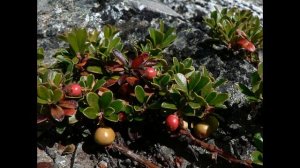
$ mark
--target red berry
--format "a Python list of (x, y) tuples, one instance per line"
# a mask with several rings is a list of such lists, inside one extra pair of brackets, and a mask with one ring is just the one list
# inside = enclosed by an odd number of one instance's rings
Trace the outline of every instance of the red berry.
[(126, 116), (125, 112), (122, 112), (118, 113), (118, 119), (121, 123), (122, 122), (126, 120)]
[(145, 74), (144, 74), (146, 78), (150, 80), (154, 78), (157, 74), (157, 72), (154, 68), (150, 67), (147, 67), (145, 71)]
[(67, 86), (66, 87), (66, 91), (67, 95), (77, 97), (81, 96), (81, 86), (78, 84), (71, 84)]
[(241, 38), (243, 39), (239, 39), (237, 43), (239, 46), (240, 44), (240, 47), (245, 49), (246, 50), (250, 52), (254, 52), (256, 49), (253, 43), (247, 40), (247, 39)]
[(166, 119), (166, 123), (167, 127), (171, 130), (169, 131), (174, 131), (178, 128), (179, 124), (179, 119), (177, 115), (171, 114), (173, 115), (169, 115)]

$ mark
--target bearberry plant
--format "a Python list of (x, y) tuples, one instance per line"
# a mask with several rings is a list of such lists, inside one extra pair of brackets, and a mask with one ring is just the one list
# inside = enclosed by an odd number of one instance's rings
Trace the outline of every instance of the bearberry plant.
[[(194, 68), (191, 57), (181, 61), (174, 57), (170, 65), (163, 57), (162, 50), (172, 44), (176, 37), (174, 28), (165, 29), (164, 25), (161, 21), (159, 29), (149, 28), (150, 39), (145, 43), (135, 47), (135, 52), (130, 52), (123, 50), (123, 44), (118, 34), (117, 28), (110, 25), (104, 26), (101, 32), (97, 31), (88, 32), (85, 28), (77, 28), (60, 36), (67, 43), (69, 47), (58, 50), (54, 57), (57, 61), (47, 68), (41, 61), (43, 57), (43, 49), (38, 49), (38, 63), (37, 90), (38, 116), (44, 116), (43, 120), (39, 118), (38, 123), (49, 122), (56, 128), (57, 132), (61, 134), (69, 128), (78, 125), (83, 125), (90, 128), (96, 142), (101, 145), (112, 145), (120, 151), (125, 151), (114, 142), (116, 134), (113, 126), (117, 123), (127, 127), (126, 123), (147, 123), (151, 120), (155, 120), (167, 129), (166, 133), (175, 134), (180, 132), (192, 138), (194, 142), (214, 153), (217, 153), (231, 161), (248, 165), (248, 163), (237, 160), (232, 156), (226, 155), (217, 148), (213, 148), (209, 145), (193, 137), (188, 130), (188, 124), (195, 124), (193, 134), (202, 139), (210, 136), (212, 132), (216, 131), (219, 125), (218, 119), (214, 115), (214, 109), (226, 109), (225, 103), (230, 94), (217, 91), (218, 87), (224, 83), (225, 79), (216, 80), (203, 65), (199, 70)], [(78, 132), (87, 137), (83, 132)], [(153, 163), (143, 162), (150, 165)], [(126, 156), (129, 152), (124, 152)]]
[(263, 32), (262, 26), (258, 17), (253, 15), (253, 13), (249, 10), (241, 10), (235, 7), (230, 9), (225, 8), (220, 11), (216, 8), (216, 11), (211, 12), (210, 16), (204, 18), (204, 22), (210, 29), (209, 33), (212, 38), (216, 39), (219, 43), (227, 46), (227, 48), (233, 51), (236, 51), (241, 49), (245, 51), (248, 59), (252, 62), (258, 62), (258, 57), (256, 51), (262, 48)]

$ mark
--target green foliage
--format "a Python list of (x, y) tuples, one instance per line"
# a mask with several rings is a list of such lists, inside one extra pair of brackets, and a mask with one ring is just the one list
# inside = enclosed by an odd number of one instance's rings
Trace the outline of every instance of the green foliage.
[(251, 157), (252, 160), (254, 164), (261, 165), (263, 165), (263, 139), (261, 134), (260, 133), (256, 133), (254, 136), (254, 144), (257, 149), (257, 150), (252, 152)]
[(175, 32), (175, 28), (169, 27), (171, 28), (165, 28), (165, 26), (162, 20), (160, 20), (160, 27), (157, 29), (153, 28), (149, 28), (148, 30), (150, 37), (150, 39), (147, 39), (147, 43), (145, 45), (141, 44), (140, 47), (140, 49), (144, 52), (148, 52), (153, 56), (155, 56), (160, 55), (161, 51), (172, 44), (175, 40), (177, 36), (176, 36)]
[(248, 100), (251, 102), (261, 102), (263, 99), (263, 62), (259, 63), (257, 71), (252, 74), (251, 79), (251, 83), (252, 87), (250, 88), (249, 88), (243, 84), (239, 83), (238, 86), (239, 90), (244, 94), (246, 95)]
[[(221, 93), (217, 91), (217, 87), (221, 86), (227, 80), (221, 79), (216, 81), (204, 66), (199, 71), (194, 68), (192, 59), (188, 58), (181, 61), (174, 57), (170, 66), (164, 58), (161, 51), (172, 44), (176, 37), (174, 28), (170, 28), (166, 29), (164, 24), (161, 21), (159, 29), (149, 28), (150, 37), (145, 44), (141, 44), (141, 48), (136, 48), (135, 56), (127, 51), (123, 51), (123, 45), (115, 27), (110, 25), (104, 26), (101, 32), (95, 30), (90, 32), (83, 28), (77, 28), (60, 36), (61, 39), (68, 43), (69, 47), (58, 50), (54, 56), (55, 62), (51, 67), (46, 67), (38, 73), (37, 80), (37, 99), (39, 107), (38, 113), (45, 115), (54, 122), (57, 131), (61, 134), (70, 127), (77, 124), (82, 124), (86, 122), (103, 124), (121, 122), (119, 114), (126, 115), (126, 122), (139, 122), (162, 115), (177, 112), (182, 117), (186, 116), (200, 118), (206, 116), (205, 111), (209, 108), (227, 108), (224, 104), (229, 96), (227, 93)], [(69, 94), (72, 84), (80, 84), (81, 95), (77, 97), (70, 97)], [(44, 58), (42, 49), (38, 49), (38, 67), (42, 67), (41, 60)], [(156, 71), (153, 74), (154, 78), (150, 78), (145, 75), (148, 68), (152, 68)]]
[(223, 79), (216, 81), (204, 66), (200, 71), (196, 70), (192, 65), (192, 59), (188, 58), (180, 62), (175, 58), (173, 58), (173, 66), (168, 70), (166, 74), (163, 74), (161, 78), (156, 78), (153, 83), (160, 90), (159, 94), (165, 96), (165, 100), (161, 103), (161, 107), (173, 111), (180, 111), (183, 115), (199, 117), (202, 118), (203, 116), (202, 114), (206, 108), (212, 108), (210, 107), (221, 108), (226, 108), (224, 103), (230, 96), (226, 93), (220, 93), (216, 91), (216, 88), (227, 81)]
[(236, 7), (229, 9), (225, 8), (220, 11), (216, 7), (215, 11), (211, 12), (210, 16), (204, 18), (204, 22), (210, 29), (209, 33), (211, 37), (219, 43), (227, 46), (228, 49), (232, 51), (239, 51), (242, 49), (247, 52), (239, 52), (249, 61), (256, 64), (259, 60), (257, 50), (263, 48), (263, 29), (259, 19), (256, 15), (255, 17), (250, 10), (240, 10)]
[(103, 113), (104, 118), (108, 120), (113, 122), (117, 122), (118, 120), (118, 112), (120, 112), (124, 107), (123, 101), (119, 99), (113, 100), (113, 93), (110, 91), (106, 92), (104, 92), (100, 98), (97, 94), (96, 94), (92, 92), (88, 93), (86, 97), (86, 102), (87, 100), (88, 107), (84, 108), (82, 112), (87, 118), (91, 119), (95, 119), (100, 116), (101, 113)]

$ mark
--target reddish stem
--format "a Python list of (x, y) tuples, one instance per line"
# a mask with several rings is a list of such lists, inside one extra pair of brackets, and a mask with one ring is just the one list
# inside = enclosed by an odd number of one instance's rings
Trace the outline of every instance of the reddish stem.
[(229, 162), (238, 163), (246, 166), (247, 167), (252, 168), (251, 161), (249, 160), (240, 160), (238, 159), (234, 156), (224, 151), (216, 146), (215, 145), (206, 143), (196, 138), (188, 131), (184, 129), (180, 129), (180, 134), (185, 135), (191, 139), (194, 144), (199, 146), (207, 150), (212, 153), (216, 153), (219, 156), (229, 161)]

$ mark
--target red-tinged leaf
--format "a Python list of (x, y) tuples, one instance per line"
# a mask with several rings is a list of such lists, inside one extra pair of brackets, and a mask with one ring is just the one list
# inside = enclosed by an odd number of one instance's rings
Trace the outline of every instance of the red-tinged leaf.
[(106, 80), (106, 83), (102, 86), (105, 87), (109, 87), (115, 84), (118, 80), (116, 79), (111, 79), (113, 78)]
[(127, 97), (128, 99), (128, 95), (132, 92), (133, 92), (133, 90), (128, 83), (123, 83), (125, 84), (121, 85), (121, 88), (120, 86), (118, 93), (119, 91), (119, 94), (125, 98)]
[(49, 119), (47, 115), (37, 115), (37, 124), (47, 121)]
[(250, 52), (254, 52), (256, 49), (252, 42), (251, 42), (246, 39), (245, 39), (241, 38), (243, 39), (238, 40), (237, 44), (241, 46), (240, 47), (245, 49), (246, 50)]
[(105, 65), (105, 67), (106, 71), (111, 72), (119, 72), (124, 71), (124, 69), (123, 65), (120, 64), (120, 63), (113, 61), (115, 62), (110, 62)]
[(79, 74), (82, 76), (88, 76), (90, 74), (86, 71), (84, 71)]
[(127, 77), (126, 80), (131, 86), (133, 86), (137, 85), (139, 80), (137, 79), (139, 78), (133, 77)]
[(73, 108), (63, 108), (64, 112), (64, 115), (67, 116), (71, 116), (75, 114), (76, 114), (77, 110)]
[(131, 64), (131, 67), (134, 69), (140, 68), (138, 67), (148, 59), (149, 55), (148, 53), (143, 53), (141, 54), (134, 59), (133, 60)]
[(83, 67), (85, 64), (86, 66), (87, 60), (83, 60), (83, 61), (75, 65), (77, 69), (78, 68)]
[(157, 63), (157, 61), (152, 61), (154, 60), (150, 61), (149, 60), (144, 63), (144, 67), (151, 67), (156, 65)]
[(54, 119), (59, 122), (61, 122), (63, 120), (65, 115), (64, 116), (64, 112), (63, 110), (60, 106), (54, 105), (52, 105), (51, 110), (51, 114)]
[(78, 106), (78, 102), (74, 100), (62, 100), (60, 101), (59, 101), (58, 105), (63, 108), (72, 108), (76, 109)]
[(102, 96), (103, 93), (108, 91), (112, 91), (111, 90), (105, 87), (101, 87), (97, 90), (99, 90), (98, 95), (101, 96)]
[(121, 85), (126, 82), (126, 79), (128, 75), (125, 74), (121, 76), (118, 80), (118, 84)]

